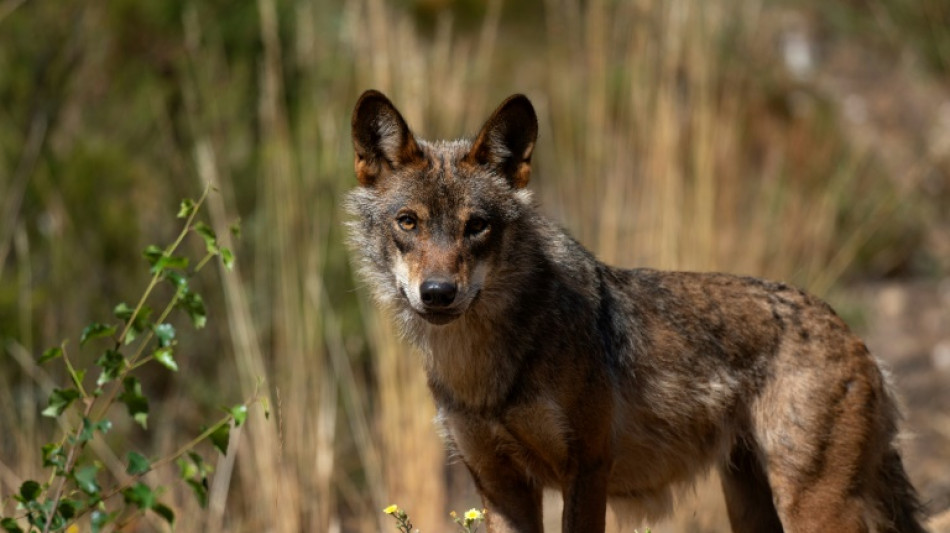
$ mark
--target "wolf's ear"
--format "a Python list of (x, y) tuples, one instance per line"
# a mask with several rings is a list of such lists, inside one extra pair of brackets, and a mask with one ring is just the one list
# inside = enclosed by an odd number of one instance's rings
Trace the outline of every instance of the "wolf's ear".
[(480, 165), (488, 165), (500, 171), (514, 188), (524, 188), (530, 179), (531, 168), (530, 164), (538, 129), (537, 119), (533, 106), (526, 96), (517, 93), (505, 100), (496, 110), (482, 128), (466, 158)]
[(382, 178), (392, 171), (422, 157), (421, 151), (404, 119), (388, 98), (379, 91), (369, 90), (361, 95), (354, 109), (352, 120), (352, 136), (355, 153), (355, 168), (357, 179), (362, 186), (373, 186)]

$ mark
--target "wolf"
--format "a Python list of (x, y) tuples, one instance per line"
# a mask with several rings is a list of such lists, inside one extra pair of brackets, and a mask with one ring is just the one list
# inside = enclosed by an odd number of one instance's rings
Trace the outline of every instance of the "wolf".
[(525, 95), (512, 95), (495, 110), (474, 139), (430, 142), (416, 137), (386, 95), (370, 89), (359, 98), (351, 118), (357, 186), (345, 199), (351, 219), (349, 242), (375, 299), (392, 313), (406, 338), (418, 347), (446, 443), (466, 465), (483, 500), (489, 532), (542, 532), (542, 489), (559, 489), (563, 497), (563, 532), (604, 532), (607, 504), (641, 519), (656, 520), (670, 511), (674, 494), (713, 467), (719, 471), (732, 530), (746, 532), (920, 532), (923, 511), (895, 445), (899, 412), (884, 374), (866, 346), (824, 301), (783, 283), (719, 273), (666, 272), (647, 268), (621, 269), (604, 264), (538, 210), (527, 187), (539, 124), (533, 106)]

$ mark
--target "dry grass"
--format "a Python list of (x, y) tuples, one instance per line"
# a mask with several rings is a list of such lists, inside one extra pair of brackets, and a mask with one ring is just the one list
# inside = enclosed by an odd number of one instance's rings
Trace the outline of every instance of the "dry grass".
[[(868, 239), (892, 213), (899, 198), (884, 189), (856, 206), (851, 199), (858, 187), (878, 186), (863, 154), (854, 154), (829, 126), (825, 104), (798, 93), (773, 57), (776, 19), (758, 0), (647, 2), (545, 0), (540, 42), (508, 33), (501, 0), (486, 1), (483, 21), (475, 31), (459, 31), (450, 16), (439, 17), (431, 37), (416, 30), (412, 17), (380, 0), (348, 0), (331, 5), (315, 0), (279, 4), (274, 0), (257, 0), (261, 51), (256, 71), (234, 68), (210, 27), (215, 23), (193, 2), (182, 16), (184, 66), (180, 81), (190, 142), (177, 160), (198, 183), (214, 183), (221, 192), (209, 204), (212, 222), (223, 237), (243, 200), (247, 243), (234, 273), (221, 273), (220, 335), (203, 348), (217, 358), (211, 377), (224, 394), (248, 396), (261, 376), (266, 379), (273, 417), (252, 419), (217, 466), (209, 513), (201, 515), (170, 473), (155, 476), (174, 487), (171, 498), (183, 516), (207, 518), (179, 523), (179, 531), (377, 531), (392, 527), (378, 510), (397, 501), (426, 532), (447, 529), (447, 509), (478, 505), (454, 469), (447, 475), (443, 450), (432, 425), (433, 408), (416, 355), (401, 342), (350, 275), (343, 246), (338, 198), (353, 184), (347, 119), (358, 92), (372, 86), (389, 94), (419, 134), (429, 137), (470, 135), (501, 98), (512, 92), (526, 91), (537, 105), (542, 126), (535, 183), (544, 208), (608, 262), (631, 266), (732, 271), (787, 279), (825, 294), (846, 273)], [(40, 428), (32, 412), (0, 409), (2, 426), (20, 428), (0, 457), (0, 496), (6, 496), (37, 461), (35, 450), (50, 428)], [(687, 503), (672, 529), (714, 530), (722, 524), (721, 504), (705, 502), (715, 490), (714, 480), (701, 484), (698, 503)], [(171, 450), (183, 438), (170, 416), (154, 453)], [(48, 383), (24, 363), (21, 395)], [(16, 259), (17, 282), (29, 286), (30, 262)], [(252, 104), (238, 95), (243, 83), (257, 87)], [(187, 399), (168, 400), (164, 408), (188, 410)], [(29, 340), (31, 309), (20, 322)], [(12, 399), (2, 390), (2, 406), (23, 403)], [(786, 101), (801, 97), (807, 101), (800, 109)], [(249, 184), (245, 168), (255, 165)]]

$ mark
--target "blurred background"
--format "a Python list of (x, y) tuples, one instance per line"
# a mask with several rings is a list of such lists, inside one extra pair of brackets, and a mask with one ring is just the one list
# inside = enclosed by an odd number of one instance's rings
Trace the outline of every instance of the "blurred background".
[[(431, 420), (434, 413), (417, 355), (400, 341), (354, 277), (343, 243), (341, 196), (354, 185), (349, 120), (357, 96), (368, 87), (386, 92), (422, 138), (472, 136), (503, 97), (524, 91), (537, 107), (541, 128), (532, 185), (542, 209), (608, 262), (628, 266), (727, 271), (791, 281), (829, 300), (890, 368), (907, 404), (906, 465), (934, 512), (950, 508), (950, 3), (945, 0), (631, 0), (265, 0), (236, 2), (228, 0), (0, 0), (0, 499), (6, 500), (26, 478), (42, 478), (40, 446), (59, 435), (54, 420), (38, 416), (51, 387), (66, 382), (56, 365), (36, 368), (36, 355), (68, 338), (78, 364), (91, 364), (98, 354), (79, 351), (75, 341), (86, 323), (110, 320), (113, 305), (138, 298), (148, 280), (144, 246), (169, 242), (178, 231), (177, 202), (214, 184), (205, 216), (237, 255), (235, 272), (205, 270), (197, 281), (209, 311), (208, 327), (197, 332), (180, 328), (179, 373), (153, 372), (143, 383), (153, 401), (149, 433), (132, 424), (116, 424), (109, 443), (131, 442), (153, 456), (167, 454), (192, 438), (217, 410), (250, 396), (263, 376), (273, 416), (256, 411), (217, 461), (208, 511), (201, 511), (172, 468), (148, 476), (170, 488), (161, 498), (179, 513), (178, 531), (383, 531), (394, 527), (381, 508), (397, 502), (424, 532), (449, 531), (448, 511), (481, 506), (463, 469), (446, 457)], [(728, 528), (714, 475), (681, 498), (676, 516), (664, 524), (630, 524), (659, 531), (723, 531)], [(548, 497), (549, 530), (558, 530), (557, 496)], [(226, 228), (239, 219), (244, 231), (233, 240)], [(165, 527), (159, 521), (142, 521), (142, 532)]]

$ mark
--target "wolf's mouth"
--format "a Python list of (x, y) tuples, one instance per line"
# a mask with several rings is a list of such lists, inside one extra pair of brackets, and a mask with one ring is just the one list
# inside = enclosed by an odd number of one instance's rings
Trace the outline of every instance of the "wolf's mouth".
[(452, 312), (434, 311), (417, 311), (417, 314), (428, 322), (435, 325), (445, 325), (459, 318), (463, 313), (456, 311)]

